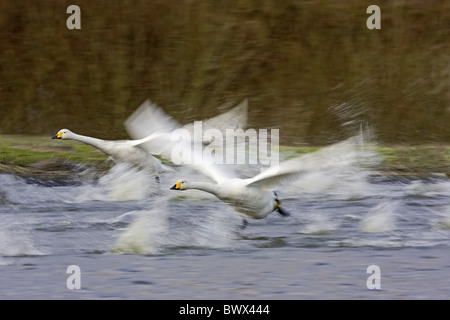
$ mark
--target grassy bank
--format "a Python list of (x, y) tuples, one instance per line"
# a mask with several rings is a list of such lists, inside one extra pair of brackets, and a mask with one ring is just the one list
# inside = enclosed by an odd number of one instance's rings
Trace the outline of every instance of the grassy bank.
[[(26, 177), (32, 177), (44, 179), (70, 179), (75, 177), (88, 169), (91, 173), (100, 174), (110, 168), (111, 163), (106, 161), (107, 157), (96, 149), (75, 141), (67, 141), (53, 140), (48, 136), (12, 135), (0, 135), (0, 173), (11, 173)], [(450, 145), (392, 146), (373, 146), (374, 151), (380, 159), (371, 169), (387, 176), (396, 176), (402, 178), (427, 178), (431, 176), (450, 174)], [(280, 147), (280, 151), (292, 154), (302, 154), (317, 151), (321, 147)]]
[(0, 135), (0, 172), (5, 173), (11, 173), (26, 177), (30, 177), (46, 179), (70, 179), (75, 177), (87, 169), (99, 173), (105, 170), (109, 167), (108, 163), (105, 161), (107, 157), (96, 149), (81, 143), (74, 141), (56, 141), (47, 136), (17, 135)]
[(419, 146), (379, 146), (375, 148), (376, 152), (380, 155), (382, 160), (378, 169), (386, 175), (393, 175), (407, 177), (425, 178), (436, 175), (445, 175), (450, 178), (450, 145), (421, 145)]

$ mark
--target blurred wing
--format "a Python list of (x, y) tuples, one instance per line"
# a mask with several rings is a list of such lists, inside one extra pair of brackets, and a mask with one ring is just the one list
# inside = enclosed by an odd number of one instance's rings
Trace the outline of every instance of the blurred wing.
[(248, 101), (249, 100), (245, 99), (235, 107), (228, 111), (220, 114), (212, 118), (203, 121), (204, 126), (206, 129), (213, 128), (219, 129), (220, 131), (225, 132), (226, 129), (243, 129), (247, 127), (248, 113)]
[(270, 189), (282, 183), (297, 180), (303, 174), (315, 170), (340, 168), (356, 164), (355, 159), (358, 155), (358, 151), (363, 145), (362, 137), (356, 136), (343, 141), (321, 149), (317, 151), (299, 156), (288, 160), (277, 166), (273, 166), (252, 178), (246, 180), (248, 186), (256, 186), (263, 189)]
[(130, 136), (134, 139), (141, 139), (147, 137), (156, 132), (163, 133), (171, 132), (176, 129), (182, 126), (170, 116), (164, 112), (165, 111), (149, 100), (146, 100), (139, 108), (135, 110), (131, 116), (125, 121), (124, 125)]
[(172, 146), (170, 139), (170, 134), (176, 129), (182, 126), (169, 115), (164, 112), (159, 106), (147, 100), (125, 121), (124, 125), (131, 138), (137, 140), (136, 144), (143, 148), (150, 153), (160, 155), (166, 158), (170, 155), (169, 151)]
[(151, 154), (158, 155), (176, 164), (188, 165), (199, 172), (218, 182), (224, 179), (227, 176), (213, 164), (203, 159), (202, 152), (203, 150), (201, 142), (198, 146), (194, 146), (195, 142), (191, 139), (193, 136), (187, 129), (183, 127), (170, 116), (164, 112), (161, 108), (147, 100), (125, 121), (125, 127), (130, 136), (134, 139), (133, 144), (142, 148)]
[(306, 171), (302, 164), (302, 157), (291, 159), (281, 164), (270, 167), (261, 173), (250, 179), (246, 179), (247, 183), (247, 186), (254, 186), (263, 189), (271, 189), (280, 184), (286, 182), (293, 181), (299, 178)]
[[(203, 131), (210, 129), (216, 129), (222, 132), (224, 138), (225, 137), (226, 129), (242, 129), (246, 128), (247, 124), (248, 116), (248, 103), (247, 99), (245, 99), (235, 107), (228, 111), (206, 120), (202, 120), (202, 127)], [(183, 126), (184, 129), (186, 129), (193, 134), (194, 130), (194, 123), (190, 123)], [(208, 143), (212, 141), (203, 141), (201, 142)]]
[[(247, 99), (245, 99), (235, 107), (228, 111), (206, 120), (202, 120), (203, 132), (205, 132), (209, 129), (214, 129), (219, 130), (222, 134), (222, 138), (226, 138), (226, 129), (244, 129), (247, 125), (248, 103)], [(231, 170), (233, 166), (227, 165), (228, 164), (219, 165), (212, 163), (202, 156), (200, 161), (195, 161), (191, 166), (196, 170), (206, 175), (218, 183), (226, 179), (232, 178), (233, 174)], [(204, 136), (201, 142), (208, 146), (209, 150), (214, 149), (218, 152), (220, 148), (223, 155), (226, 151), (224, 144), (225, 141), (212, 139)], [(193, 124), (189, 124), (182, 127), (188, 130), (193, 130)], [(237, 148), (236, 152), (241, 148)]]
[(190, 165), (193, 169), (202, 174), (208, 177), (217, 183), (221, 183), (220, 182), (230, 178), (228, 174), (224, 171), (219, 169), (217, 165), (205, 163), (192, 163), (194, 164)]
[(169, 160), (170, 156), (170, 151), (172, 143), (170, 133), (162, 133), (156, 132), (144, 138), (135, 140), (129, 140), (128, 143), (135, 147), (137, 146), (143, 149), (153, 155), (158, 155)]

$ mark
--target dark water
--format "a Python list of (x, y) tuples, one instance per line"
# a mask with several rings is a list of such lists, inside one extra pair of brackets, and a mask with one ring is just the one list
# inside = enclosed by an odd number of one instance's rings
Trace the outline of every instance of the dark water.
[[(182, 193), (168, 190), (181, 173), (177, 171), (162, 177), (160, 187), (156, 187), (151, 176), (124, 165), (118, 165), (97, 181), (81, 176), (78, 183), (56, 184), (27, 180), (10, 175), (0, 175), (0, 299), (298, 299), (447, 299), (450, 295), (448, 276), (450, 269), (450, 205), (449, 200), (450, 182), (443, 177), (409, 181), (388, 179), (373, 171), (361, 168), (348, 159), (336, 168), (311, 170), (296, 182), (280, 188), (278, 192), (291, 216), (283, 217), (276, 213), (262, 220), (250, 220), (246, 229), (239, 229), (241, 220), (230, 208), (205, 193), (190, 191)], [(379, 266), (381, 289), (369, 289), (366, 282), (371, 275), (366, 269), (372, 265)], [(80, 270), (80, 289), (68, 289), (69, 265), (77, 265)], [(192, 172), (185, 171), (183, 176), (193, 176)]]

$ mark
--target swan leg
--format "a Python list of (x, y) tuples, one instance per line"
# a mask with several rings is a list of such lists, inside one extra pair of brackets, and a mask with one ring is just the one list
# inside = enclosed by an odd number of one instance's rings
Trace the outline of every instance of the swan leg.
[(160, 179), (159, 176), (155, 176), (155, 179), (158, 184), (160, 183)]
[[(282, 215), (286, 217), (291, 215), (290, 214), (290, 213), (284, 209), (283, 208), (281, 202), (277, 197), (275, 200), (276, 206), (276, 210)], [(276, 196), (276, 193), (275, 194)]]
[(240, 229), (245, 229), (247, 227), (248, 223), (246, 219), (244, 219), (243, 218), (242, 223), (240, 227)]
[(274, 190), (273, 194), (275, 195), (275, 210), (277, 210), (280, 215), (287, 217), (291, 215), (290, 213), (283, 209), (283, 205), (282, 207), (281, 202), (278, 198), (278, 196), (276, 192)]
[(279, 213), (284, 216), (286, 217), (291, 215), (290, 214), (290, 213), (284, 209), (280, 206), (281, 207), (277, 207), (277, 209), (278, 213)]

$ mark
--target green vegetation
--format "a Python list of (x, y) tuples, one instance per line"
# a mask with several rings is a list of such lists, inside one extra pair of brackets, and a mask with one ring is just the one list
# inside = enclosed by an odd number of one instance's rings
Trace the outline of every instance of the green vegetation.
[(340, 1), (255, 0), (181, 1), (173, 0), (95, 1), (81, 0), (76, 3), (81, 9), (81, 30), (67, 30), (66, 25), (68, 3), (64, 1), (0, 1), (0, 135), (0, 171), (25, 174), (71, 174), (74, 165), (82, 164), (101, 170), (106, 169), (105, 156), (93, 148), (73, 141), (53, 141), (49, 137), (64, 126), (86, 135), (107, 139), (127, 138), (122, 122), (146, 99), (151, 99), (182, 123), (211, 117), (222, 111), (221, 106), (249, 99), (249, 126), (255, 128), (280, 128), (281, 151), (295, 154), (315, 151), (321, 146), (344, 139), (368, 123), (374, 130), (377, 144), (376, 152), (383, 158), (377, 169), (387, 173), (421, 176), (449, 172), (450, 109), (450, 2), (438, 0), (381, 2), (381, 30), (366, 29), (366, 9), (372, 2), (358, 0)]
[(421, 177), (426, 177), (432, 174), (445, 174), (450, 177), (450, 146), (436, 145), (420, 145), (422, 146), (406, 147), (376, 147), (376, 152), (381, 155), (382, 161), (379, 168), (384, 172), (399, 175), (407, 175)]
[(66, 25), (68, 1), (0, 1), (0, 98), (0, 134), (10, 133), (49, 135), (64, 127), (91, 136), (114, 139), (127, 137), (122, 123), (145, 99), (150, 98), (183, 123), (216, 115), (219, 106), (249, 98), (249, 121), (252, 128), (279, 128), (281, 143), (294, 146), (316, 146), (338, 141), (366, 122), (374, 126), (379, 142), (385, 144), (420, 145), (432, 143), (447, 143), (450, 139), (450, 41), (450, 2), (441, 0), (419, 1), (385, 1), (378, 3), (381, 9), (381, 30), (366, 29), (367, 8), (373, 1), (350, 0), (346, 1), (249, 0), (185, 1), (172, 0), (98, 1), (80, 0), (75, 3), (81, 8), (81, 30), (67, 30)]
[(96, 149), (75, 141), (56, 141), (47, 136), (13, 135), (0, 135), (0, 172), (13, 173), (24, 176), (28, 176), (48, 178), (68, 177), (77, 172), (77, 165), (83, 165), (100, 172), (109, 167), (105, 160), (107, 157)]
[[(74, 141), (65, 141), (53, 140), (46, 136), (14, 135), (0, 135), (0, 172), (14, 173), (24, 176), (51, 178), (66, 178), (75, 174), (77, 165), (81, 165), (92, 170), (98, 174), (110, 168), (110, 163), (106, 162), (106, 156), (93, 147)], [(371, 169), (377, 170), (381, 174), (407, 178), (427, 178), (434, 174), (450, 174), (450, 146), (438, 145), (434, 144), (410, 147), (388, 146), (377, 145), (372, 147), (374, 152), (380, 157), (381, 161), (376, 163)], [(280, 150), (283, 154), (296, 155), (317, 151), (321, 147), (302, 147), (280, 146)]]
[(76, 162), (97, 162), (104, 161), (105, 156), (94, 148), (84, 145), (80, 145), (76, 142), (67, 142), (65, 141), (58, 146), (56, 142), (47, 141), (50, 137), (13, 135), (2, 135), (0, 139), (0, 163), (26, 166), (43, 160), (47, 160), (53, 158), (58, 158), (70, 160)]

